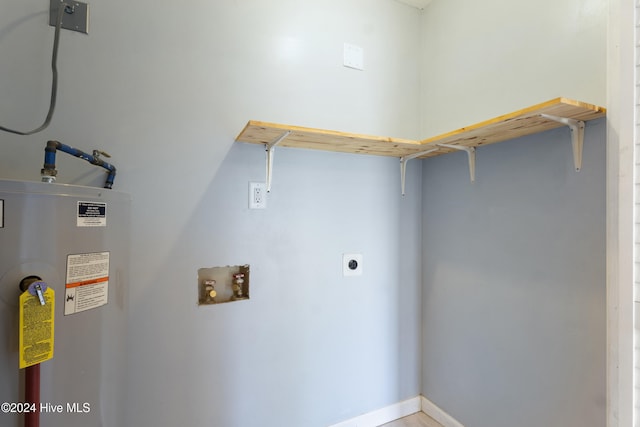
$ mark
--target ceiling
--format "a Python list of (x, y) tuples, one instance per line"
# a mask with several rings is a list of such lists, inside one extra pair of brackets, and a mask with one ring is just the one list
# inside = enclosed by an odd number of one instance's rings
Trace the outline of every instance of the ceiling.
[(423, 9), (433, 0), (396, 0), (400, 2), (419, 9)]

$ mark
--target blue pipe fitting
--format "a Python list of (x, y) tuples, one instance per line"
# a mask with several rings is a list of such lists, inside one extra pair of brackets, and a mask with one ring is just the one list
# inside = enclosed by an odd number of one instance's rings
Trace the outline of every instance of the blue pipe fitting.
[(94, 150), (93, 155), (88, 154), (83, 151), (56, 141), (48, 141), (45, 150), (45, 157), (44, 166), (41, 172), (43, 181), (49, 182), (53, 182), (57, 173), (55, 166), (56, 154), (57, 151), (61, 151), (79, 158), (83, 159), (92, 164), (106, 169), (108, 172), (104, 188), (111, 189), (115, 180), (116, 170), (115, 166), (99, 158), (100, 153), (96, 150)]

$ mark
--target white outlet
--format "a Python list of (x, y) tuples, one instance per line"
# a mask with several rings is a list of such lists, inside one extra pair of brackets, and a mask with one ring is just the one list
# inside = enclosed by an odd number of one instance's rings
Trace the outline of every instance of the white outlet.
[(261, 182), (249, 182), (249, 209), (266, 209), (266, 197), (267, 193), (266, 188), (266, 184)]
[(343, 276), (358, 276), (362, 275), (363, 259), (362, 254), (350, 253), (349, 254), (345, 253), (343, 256)]

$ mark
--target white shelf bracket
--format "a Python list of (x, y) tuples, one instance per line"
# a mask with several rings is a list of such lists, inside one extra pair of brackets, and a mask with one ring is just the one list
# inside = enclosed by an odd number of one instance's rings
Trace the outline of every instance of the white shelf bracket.
[(574, 162), (575, 170), (580, 171), (582, 166), (583, 148), (584, 138), (585, 122), (579, 120), (545, 114), (541, 114), (541, 117), (561, 123), (570, 127), (571, 133)]
[(476, 151), (475, 147), (468, 147), (459, 145), (441, 144), (437, 144), (441, 147), (448, 148), (460, 151), (464, 151), (467, 152), (469, 165), (470, 180), (472, 183), (475, 182), (475, 169), (476, 157), (475, 155)]
[(401, 187), (402, 195), (405, 196), (405, 187), (406, 169), (406, 165), (408, 161), (416, 158), (430, 153), (438, 150), (438, 148), (434, 148), (429, 150), (401, 157), (400, 159), (401, 173)]
[(267, 192), (270, 192), (271, 188), (272, 175), (273, 163), (273, 158), (275, 147), (283, 141), (286, 137), (290, 135), (291, 131), (287, 131), (273, 141), (269, 143), (265, 143), (265, 149), (267, 153), (266, 160), (266, 188)]

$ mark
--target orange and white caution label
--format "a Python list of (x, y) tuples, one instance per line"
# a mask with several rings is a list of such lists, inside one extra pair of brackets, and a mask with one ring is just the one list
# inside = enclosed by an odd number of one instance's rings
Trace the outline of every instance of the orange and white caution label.
[(54, 351), (55, 297), (54, 289), (47, 288), (39, 295), (35, 296), (28, 290), (20, 294), (19, 311), (19, 368), (25, 368), (52, 359)]
[(110, 252), (99, 252), (97, 253), (89, 253), (68, 255), (67, 260), (67, 268), (65, 292), (65, 307), (64, 314), (69, 315), (96, 308), (108, 304), (109, 262)]

